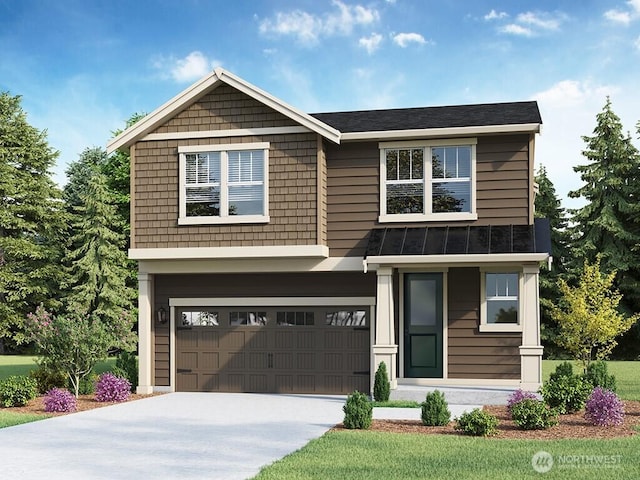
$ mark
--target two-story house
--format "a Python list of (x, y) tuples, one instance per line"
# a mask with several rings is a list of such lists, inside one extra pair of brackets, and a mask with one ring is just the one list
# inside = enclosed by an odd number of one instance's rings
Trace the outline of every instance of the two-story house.
[(370, 392), (374, 372), (381, 361), (386, 361), (392, 384), (509, 386), (535, 390), (541, 383), (538, 283), (539, 264), (549, 258), (548, 226), (534, 222), (534, 144), (542, 123), (536, 101), (316, 114), (304, 113), (221, 68), (215, 70), (109, 142), (108, 151), (127, 148), (131, 156), (131, 257), (139, 263), (139, 391), (216, 391), (329, 393)]

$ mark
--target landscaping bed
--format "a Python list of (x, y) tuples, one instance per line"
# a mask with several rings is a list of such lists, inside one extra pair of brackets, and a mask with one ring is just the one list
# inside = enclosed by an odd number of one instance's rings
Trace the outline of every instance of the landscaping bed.
[[(497, 434), (492, 438), (534, 439), (539, 440), (612, 438), (625, 437), (640, 434), (640, 401), (624, 401), (625, 407), (625, 415), (624, 422), (621, 426), (601, 427), (590, 424), (584, 417), (584, 410), (573, 414), (559, 416), (559, 424), (546, 430), (519, 430), (511, 419), (505, 406), (487, 406), (483, 409), (497, 417), (499, 421)], [(462, 435), (453, 428), (456, 422), (450, 422), (448, 426), (434, 427), (426, 427), (418, 420), (374, 420), (369, 430), (393, 433), (441, 434)], [(343, 425), (339, 423), (333, 430), (346, 430)]]

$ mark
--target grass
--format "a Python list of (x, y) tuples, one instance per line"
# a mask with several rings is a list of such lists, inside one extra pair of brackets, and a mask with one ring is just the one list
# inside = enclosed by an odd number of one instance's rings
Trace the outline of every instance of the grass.
[[(616, 377), (617, 393), (622, 399), (640, 401), (640, 362), (626, 361), (607, 361), (608, 373), (612, 374)], [(562, 361), (560, 360), (543, 360), (543, 381), (547, 381), (549, 376)], [(582, 373), (582, 364), (577, 361), (571, 361), (574, 368), (574, 373)]]
[(0, 428), (3, 428), (12, 426), (31, 422), (51, 417), (49, 416), (51, 415), (37, 414), (15, 413), (5, 409), (0, 409)]
[[(544, 477), (550, 479), (601, 478), (605, 475), (610, 478), (623, 479), (640, 478), (640, 437), (635, 437), (607, 440), (508, 440), (466, 437), (453, 435), (425, 435), (354, 431), (333, 431), (310, 443), (302, 449), (263, 469), (255, 480), (286, 479), (315, 479), (338, 478), (379, 479), (400, 478), (404, 479), (441, 478), (470, 479), (539, 479), (541, 475), (532, 468), (532, 456), (539, 451), (547, 451), (554, 457), (555, 465)], [(619, 464), (602, 467), (577, 463), (592, 455), (603, 456), (621, 456)]]
[(420, 408), (421, 404), (417, 401), (405, 400), (389, 400), (384, 402), (374, 401), (371, 402), (374, 407), (381, 407), (402, 408)]

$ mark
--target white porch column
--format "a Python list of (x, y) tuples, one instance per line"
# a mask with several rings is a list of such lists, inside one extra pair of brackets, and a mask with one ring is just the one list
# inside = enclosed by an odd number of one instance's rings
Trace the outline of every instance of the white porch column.
[(521, 360), (521, 380), (520, 387), (524, 390), (535, 391), (542, 385), (542, 360), (543, 348), (540, 343), (540, 320), (539, 297), (539, 269), (538, 265), (526, 265), (523, 269), (523, 282), (522, 303), (523, 309), (521, 322), (523, 327), (522, 334), (522, 344), (519, 348)]
[(377, 270), (377, 286), (376, 309), (375, 334), (373, 349), (373, 368), (371, 385), (373, 389), (373, 380), (379, 364), (384, 361), (387, 367), (391, 388), (393, 389), (397, 388), (396, 367), (396, 359), (398, 347), (395, 341), (394, 318), (393, 283), (392, 275), (394, 270), (390, 267), (379, 267)]
[(139, 376), (137, 390), (137, 394), (149, 394), (153, 393), (152, 377), (152, 332), (153, 310), (153, 276), (146, 273), (138, 273), (138, 288), (139, 292), (138, 303), (138, 341), (139, 347), (138, 351), (139, 371)]

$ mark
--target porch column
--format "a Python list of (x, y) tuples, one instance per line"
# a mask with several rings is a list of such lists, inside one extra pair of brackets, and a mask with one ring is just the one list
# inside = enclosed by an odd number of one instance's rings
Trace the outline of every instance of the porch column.
[(542, 385), (542, 360), (543, 348), (540, 343), (540, 319), (539, 296), (539, 265), (526, 265), (523, 269), (523, 282), (522, 303), (523, 307), (522, 318), (522, 344), (519, 348), (521, 360), (521, 380), (520, 387), (524, 390), (535, 391)]
[(392, 277), (393, 271), (392, 267), (379, 267), (377, 270), (377, 289), (376, 308), (375, 339), (373, 347), (373, 363), (372, 380), (371, 384), (373, 389), (373, 379), (379, 365), (383, 360), (386, 364), (392, 389), (397, 388), (396, 367), (396, 359), (398, 347), (395, 341), (394, 318), (393, 283)]
[(138, 394), (149, 394), (153, 393), (152, 377), (152, 331), (153, 309), (153, 276), (146, 273), (138, 273), (138, 346), (139, 376), (137, 389), (136, 390)]

